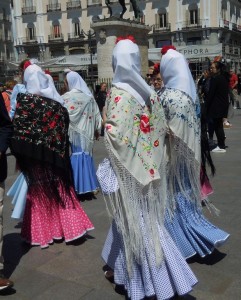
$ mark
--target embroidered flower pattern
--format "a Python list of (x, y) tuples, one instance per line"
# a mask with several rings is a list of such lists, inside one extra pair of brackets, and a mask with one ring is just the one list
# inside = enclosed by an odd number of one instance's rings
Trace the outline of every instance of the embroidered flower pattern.
[(122, 90), (116, 88), (112, 88), (111, 93), (106, 102), (107, 110), (107, 118), (106, 129), (107, 135), (111, 130), (111, 136), (114, 136), (116, 141), (120, 147), (124, 147), (122, 151), (129, 151), (126, 149), (130, 149), (133, 156), (140, 162), (143, 168), (150, 177), (153, 178), (158, 175), (158, 166), (153, 158), (154, 155), (159, 154), (160, 149), (159, 146), (162, 139), (164, 144), (164, 138), (167, 130), (164, 113), (159, 100), (155, 92), (152, 94), (150, 100), (150, 106), (141, 107), (136, 101), (134, 97), (130, 97), (128, 93)]
[(58, 102), (32, 94), (19, 94), (17, 99), (18, 103), (13, 121), (14, 127), (14, 139), (18, 140), (19, 139), (24, 140), (28, 143), (34, 143), (39, 145), (41, 144), (49, 149), (58, 153), (62, 156), (64, 156), (66, 152), (66, 148), (68, 140), (63, 138), (63, 133), (68, 131), (68, 111), (63, 107)]

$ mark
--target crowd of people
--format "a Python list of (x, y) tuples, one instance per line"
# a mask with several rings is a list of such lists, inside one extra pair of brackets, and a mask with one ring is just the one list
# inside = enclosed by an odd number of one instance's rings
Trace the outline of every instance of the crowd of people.
[[(102, 83), (96, 99), (79, 73), (69, 70), (65, 72), (65, 93), (61, 96), (55, 88), (52, 77), (28, 59), (20, 65), (24, 84), (16, 84), (12, 91), (8, 108), (1, 99), (0, 133), (1, 144), (0, 153), (1, 174), (0, 181), (0, 203), (3, 204), (4, 184), (7, 174), (6, 150), (9, 146), (21, 173), (8, 193), (14, 200), (14, 217), (23, 217), (21, 235), (27, 243), (45, 248), (56, 240), (63, 239), (68, 242), (79, 238), (95, 228), (79, 203), (78, 195), (103, 190), (112, 201), (105, 201), (113, 218), (101, 255), (107, 266), (105, 273), (107, 279), (124, 288), (128, 297), (133, 300), (150, 299), (169, 299), (176, 295), (182, 296), (190, 292), (197, 281), (186, 260), (196, 255), (205, 257), (228, 239), (229, 234), (209, 222), (202, 213), (202, 203), (211, 207), (206, 197), (213, 191), (207, 173), (208, 164), (214, 174), (215, 170), (210, 153), (209, 142), (216, 133), (218, 143), (212, 152), (225, 152), (224, 118), (228, 117), (229, 96), (230, 92), (229, 79), (222, 62), (213, 62), (206, 72), (201, 88), (202, 101), (200, 105), (197, 89), (185, 57), (173, 47), (163, 47), (161, 61), (153, 66), (147, 80), (141, 76), (141, 60), (139, 48), (133, 37), (117, 38), (112, 57), (112, 63), (114, 75), (111, 88), (106, 92), (106, 83)], [(94, 139), (98, 139), (102, 132), (108, 156), (98, 171), (97, 179), (93, 156)], [(0, 289), (14, 285), (9, 279), (0, 278)]]

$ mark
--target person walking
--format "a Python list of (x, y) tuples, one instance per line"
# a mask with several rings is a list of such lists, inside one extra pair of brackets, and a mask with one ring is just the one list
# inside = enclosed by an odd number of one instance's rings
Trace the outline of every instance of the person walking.
[(4, 272), (4, 259), (2, 254), (3, 246), (3, 207), (5, 188), (5, 181), (7, 177), (7, 161), (6, 152), (8, 148), (11, 135), (12, 135), (13, 129), (11, 121), (8, 115), (7, 109), (1, 92), (0, 93), (0, 291), (6, 288), (13, 286), (13, 282), (5, 277)]
[[(99, 110), (101, 114), (102, 118), (103, 116), (103, 107), (104, 109), (107, 93), (107, 84), (106, 82), (102, 82), (100, 85), (100, 89), (97, 94), (96, 97), (96, 101), (99, 108)], [(104, 128), (102, 125), (101, 130), (101, 136), (104, 136)]]
[(101, 128), (102, 120), (99, 109), (93, 96), (82, 77), (76, 72), (72, 71), (66, 74), (65, 84), (69, 92), (66, 92), (62, 97), (69, 114), (70, 123), (69, 128), (69, 136), (71, 147), (71, 161), (73, 172), (75, 187), (76, 194), (95, 193), (99, 190), (99, 185), (96, 174), (93, 158), (93, 154), (94, 138), (98, 139), (100, 130)]
[(212, 119), (213, 123), (213, 128), (217, 138), (217, 147), (212, 150), (212, 152), (217, 153), (226, 153), (225, 139), (225, 135), (223, 125), (223, 119), (227, 117), (228, 113), (229, 101), (229, 73), (225, 72), (224, 65), (220, 62), (213, 62), (210, 68), (212, 76), (210, 83), (210, 87), (209, 92), (207, 96), (207, 116)]
[(182, 54), (172, 48), (166, 47), (162, 49), (162, 56), (160, 66), (160, 70), (164, 85), (163, 93), (160, 96), (160, 100), (163, 106), (169, 130), (168, 138), (166, 140), (166, 154), (168, 181), (168, 202), (165, 219), (165, 226), (181, 252), (186, 259), (197, 254), (203, 257), (209, 254), (217, 247), (223, 244), (229, 236), (229, 234), (210, 223), (203, 215), (201, 207), (200, 172), (205, 171), (201, 167), (201, 141), (200, 106), (194, 81), (185, 58)]
[(107, 270), (106, 277), (112, 276), (115, 283), (119, 285), (123, 285), (129, 298), (133, 300), (139, 300), (148, 297), (158, 299), (168, 299), (176, 294), (183, 295), (191, 291), (197, 280), (165, 229), (163, 225), (163, 217), (165, 209), (166, 197), (165, 164), (163, 160), (164, 144), (167, 127), (163, 110), (157, 95), (141, 76), (141, 68), (140, 51), (133, 38), (117, 40), (112, 57), (114, 76), (110, 93), (106, 101), (106, 125), (105, 142), (111, 166), (115, 172), (119, 188), (110, 195), (111, 201), (107, 201), (112, 209), (114, 220), (109, 231), (102, 253), (102, 257), (111, 270)]
[(57, 239), (65, 239), (65, 242), (69, 242), (79, 238), (94, 227), (78, 201), (73, 186), (71, 166), (69, 156), (69, 148), (68, 131), (69, 119), (67, 110), (63, 106), (64, 102), (49, 79), (39, 66), (27, 61), (24, 65), (24, 80), (27, 92), (17, 96), (17, 104), (15, 114), (13, 119), (14, 131), (11, 141), (11, 151), (15, 156), (20, 169), (23, 173), (28, 185), (26, 204), (23, 220), (21, 234), (24, 240), (32, 245), (40, 245), (42, 249), (47, 247)]

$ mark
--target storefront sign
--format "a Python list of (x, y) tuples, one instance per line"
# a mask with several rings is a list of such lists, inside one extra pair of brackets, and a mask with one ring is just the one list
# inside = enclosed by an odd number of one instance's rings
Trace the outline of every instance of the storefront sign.
[[(222, 43), (218, 43), (220, 44), (212, 45), (198, 45), (178, 46), (176, 47), (178, 51), (184, 55), (187, 59), (197, 58), (214, 57), (220, 55), (222, 55)], [(161, 49), (159, 48), (153, 48), (148, 50), (148, 59), (152, 61), (159, 61), (160, 59), (160, 53)]]

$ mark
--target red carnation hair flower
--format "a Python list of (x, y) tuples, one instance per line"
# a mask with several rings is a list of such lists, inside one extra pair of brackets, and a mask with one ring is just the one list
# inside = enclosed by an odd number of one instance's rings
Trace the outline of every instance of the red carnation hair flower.
[(23, 70), (26, 70), (27, 67), (31, 65), (32, 65), (30, 61), (29, 60), (24, 63)]
[(156, 65), (155, 63), (153, 67), (154, 67), (153, 75), (154, 74), (155, 75), (159, 73), (160, 73), (160, 63), (156, 63)]
[(166, 54), (169, 49), (171, 49), (176, 50), (175, 46), (171, 45), (166, 45), (168, 46), (163, 46), (161, 50), (161, 54), (163, 55)]
[(134, 36), (130, 35), (129, 35), (125, 37), (124, 38), (123, 36), (117, 37), (116, 42), (116, 45), (119, 41), (124, 40), (129, 40), (133, 42), (134, 43), (136, 43)]

